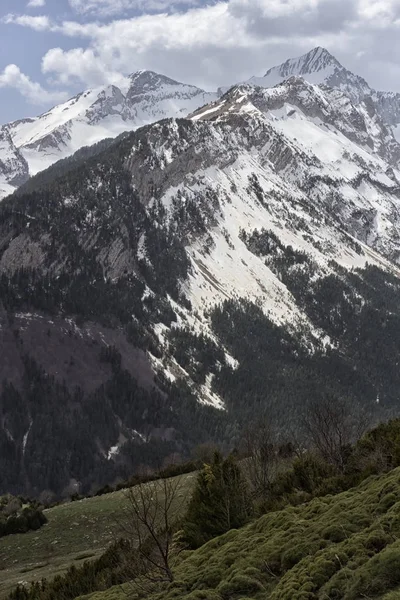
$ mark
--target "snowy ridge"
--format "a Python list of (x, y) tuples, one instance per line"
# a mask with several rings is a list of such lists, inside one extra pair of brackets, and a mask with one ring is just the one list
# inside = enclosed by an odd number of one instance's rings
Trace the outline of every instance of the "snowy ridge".
[[(140, 71), (126, 78), (126, 84), (120, 87), (110, 86), (88, 90), (36, 118), (17, 121), (0, 128), (0, 198), (10, 193), (29, 177), (48, 167), (60, 159), (68, 157), (84, 146), (92, 145), (106, 138), (115, 137), (122, 133), (151, 123), (163, 118), (183, 116), (216, 98), (216, 94), (207, 93), (196, 87), (179, 83), (161, 75), (148, 71)], [(2, 177), (1, 164), (7, 160), (9, 165), (8, 170), (11, 174)], [(7, 139), (8, 148), (4, 147), (3, 139)], [(14, 163), (10, 164), (10, 155)]]
[[(213, 337), (209, 315), (213, 307), (227, 299), (244, 298), (257, 303), (271, 320), (293, 332), (304, 332), (304, 343), (312, 349), (333, 344), (323, 331), (316, 330), (298, 303), (265, 256), (254, 254), (246, 241), (254, 232), (269, 231), (284, 245), (307, 256), (312, 263), (317, 278), (335, 273), (338, 265), (347, 270), (365, 267), (368, 263), (399, 272), (384, 256), (399, 262), (400, 252), (399, 225), (400, 173), (379, 157), (361, 135), (366, 129), (364, 109), (352, 119), (354, 106), (348, 107), (348, 120), (335, 125), (336, 108), (331, 99), (332, 94), (343, 109), (339, 91), (322, 89), (297, 79), (272, 90), (263, 90), (249, 86), (238, 86), (219, 100), (195, 112), (191, 117), (191, 122), (170, 120), (155, 124), (145, 132), (148, 152), (144, 160), (140, 141), (133, 144), (127, 163), (133, 184), (151, 214), (161, 203), (163, 225), (184, 234), (178, 215), (193, 205), (201, 208), (206, 230), (203, 234), (192, 232), (186, 249), (191, 265), (190, 274), (184, 285), (184, 292), (191, 301), (192, 310), (176, 306), (179, 319), (173, 327), (189, 326), (191, 330)], [(162, 362), (154, 357), (152, 362), (170, 381), (190, 376), (173, 360)], [(208, 381), (199, 396), (202, 402), (222, 409), (223, 403), (212, 391), (212, 382)], [(155, 325), (154, 331), (164, 347), (168, 329), (161, 323)], [(146, 238), (141, 238), (139, 249), (142, 257), (146, 255)], [(149, 189), (149, 181), (157, 192), (157, 202)]]
[[(195, 112), (191, 117), (191, 124), (179, 124), (173, 120), (154, 125), (147, 132), (149, 153), (144, 162), (140, 144), (133, 146), (127, 164), (135, 187), (151, 212), (155, 201), (149, 192), (149, 181), (158, 188), (157, 195), (168, 214), (162, 221), (173, 228), (178, 226), (177, 215), (185, 206), (202, 204), (208, 231), (203, 235), (193, 235), (187, 250), (193, 268), (184, 289), (190, 298), (195, 314), (199, 314), (202, 330), (208, 331), (206, 313), (211, 307), (227, 298), (247, 298), (260, 304), (273, 321), (297, 330), (305, 327), (317, 341), (321, 339), (320, 332), (314, 331), (287, 288), (261, 257), (251, 253), (242, 236), (262, 229), (273, 232), (282, 243), (306, 254), (313, 260), (320, 275), (332, 273), (332, 263), (348, 269), (374, 264), (390, 269), (394, 268), (382, 255), (399, 262), (400, 241), (397, 231), (399, 224), (400, 172), (378, 156), (368, 134), (370, 130), (379, 136), (380, 121), (369, 117), (364, 107), (356, 109), (345, 96), (336, 90), (319, 88), (296, 78), (269, 91), (249, 86), (238, 86), (219, 100)], [(196, 330), (196, 322), (188, 311), (185, 317)], [(174, 365), (169, 365), (167, 371), (174, 376)], [(145, 253), (145, 241), (141, 240), (140, 251)], [(212, 205), (203, 204), (208, 197)], [(338, 113), (346, 116), (338, 121)]]
[[(208, 93), (194, 86), (183, 84), (151, 71), (138, 71), (125, 79), (119, 87), (113, 85), (85, 91), (64, 103), (37, 117), (25, 119), (11, 123), (0, 128), (0, 199), (13, 191), (31, 176), (48, 167), (58, 160), (68, 157), (84, 146), (89, 146), (107, 138), (113, 138), (124, 132), (170, 117), (185, 117), (199, 107), (210, 103), (229, 88), (221, 88), (218, 94)], [(301, 77), (313, 86), (313, 96), (318, 95), (317, 88), (329, 87), (338, 92), (329, 94), (326, 90), (322, 94), (328, 101), (334, 103), (338, 112), (336, 122), (340, 122), (340, 111), (343, 110), (344, 127), (348, 127), (348, 135), (352, 135), (353, 124), (347, 125), (348, 117), (356, 117), (355, 111), (368, 127), (363, 133), (358, 127), (358, 137), (364, 136), (366, 144), (372, 144), (371, 148), (391, 164), (399, 165), (398, 149), (393, 146), (393, 136), (400, 141), (400, 93), (374, 91), (364, 79), (348, 70), (324, 48), (318, 47), (300, 57), (289, 59), (282, 64), (268, 70), (264, 77), (252, 77), (247, 84), (264, 88), (276, 88), (275, 96), (280, 96), (279, 85), (288, 80)], [(361, 113), (358, 106), (362, 101), (365, 117)], [(214, 110), (212, 105), (208, 110)]]

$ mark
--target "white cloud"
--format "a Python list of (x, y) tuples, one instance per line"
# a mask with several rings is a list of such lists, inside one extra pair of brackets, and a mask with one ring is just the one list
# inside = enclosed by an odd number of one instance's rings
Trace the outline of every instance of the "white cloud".
[[(43, 72), (62, 83), (73, 82), (80, 78), (84, 85), (92, 86), (100, 83), (115, 83), (119, 73), (131, 73), (138, 69), (150, 69), (164, 73), (176, 79), (211, 89), (222, 83), (231, 82), (233, 75), (232, 63), (237, 67), (245, 58), (249, 69), (249, 48), (259, 49), (261, 44), (246, 33), (245, 24), (228, 13), (228, 3), (222, 2), (215, 5), (173, 14), (142, 15), (134, 18), (114, 20), (106, 24), (93, 23), (64, 22), (61, 26), (51, 25), (53, 32), (57, 26), (67, 36), (87, 39), (89, 47), (65, 51), (58, 48), (50, 50), (44, 57), (42, 63)], [(244, 57), (234, 57), (241, 49)]]
[(56, 74), (58, 82), (65, 85), (78, 82), (80, 83), (84, 82), (90, 86), (97, 86), (106, 83), (117, 85), (122, 85), (125, 79), (120, 73), (108, 70), (92, 49), (86, 49), (78, 48), (65, 52), (60, 48), (54, 48), (47, 52), (42, 61), (42, 72), (45, 74)]
[(129, 11), (152, 12), (159, 12), (179, 9), (197, 6), (201, 4), (201, 0), (69, 0), (69, 4), (73, 10), (80, 14), (93, 14), (97, 16), (105, 17), (115, 15), (121, 15)]
[(44, 7), (46, 4), (46, 0), (29, 0), (27, 7), (32, 8), (40, 7)]
[(56, 103), (66, 99), (67, 97), (66, 92), (52, 91), (45, 90), (39, 83), (33, 81), (19, 69), (19, 67), (14, 64), (9, 64), (0, 74), (0, 88), (10, 88), (16, 90), (32, 104), (41, 105), (45, 105), (53, 102)]
[[(107, 22), (74, 20), (55, 23), (46, 17), (36, 17), (8, 15), (5, 22), (15, 23), (41, 31), (52, 31), (73, 38), (81, 38), (80, 47), (65, 51), (59, 48), (49, 50), (42, 60), (43, 73), (64, 85), (79, 82), (82, 87), (108, 83), (117, 83), (121, 73), (128, 74), (140, 68), (155, 70), (175, 78), (210, 89), (265, 72), (268, 68), (288, 58), (303, 53), (318, 44), (329, 48), (345, 65), (369, 79), (369, 73), (373, 76), (372, 84), (392, 89), (397, 79), (387, 76), (387, 85), (382, 84), (386, 76), (381, 64), (387, 62), (393, 65), (386, 73), (397, 73), (400, 53), (400, 0), (225, 0), (195, 7), (197, 0), (151, 0), (69, 0), (77, 12), (100, 15), (129, 8), (163, 10), (167, 12), (114, 19)], [(176, 12), (173, 7), (183, 9)]]
[[(143, 15), (128, 19), (115, 20), (105, 24), (94, 22), (81, 24), (75, 21), (66, 21), (59, 25), (48, 22), (48, 30), (57, 31), (71, 37), (78, 37), (87, 38), (91, 41), (93, 48), (107, 52), (112, 48), (112, 53), (115, 57), (123, 47), (128, 47), (140, 53), (147, 51), (150, 47), (158, 47), (167, 51), (171, 49), (196, 48), (211, 46), (226, 48), (243, 47), (260, 43), (247, 34), (245, 24), (230, 14), (227, 2), (221, 2), (215, 5), (199, 9), (194, 9), (181, 13), (167, 14)], [(12, 22), (21, 24), (26, 17), (11, 17)]]
[(15, 24), (30, 28), (34, 30), (39, 32), (51, 30), (52, 26), (50, 19), (46, 16), (40, 16), (20, 15), (8, 14), (1, 19), (1, 22), (5, 24)]

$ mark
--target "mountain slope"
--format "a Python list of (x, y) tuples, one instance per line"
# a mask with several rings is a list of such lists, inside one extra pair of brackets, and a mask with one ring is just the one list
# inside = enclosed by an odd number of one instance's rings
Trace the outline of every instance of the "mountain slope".
[[(39, 530), (0, 538), (0, 558), (2, 566), (2, 576), (0, 580), (0, 599), (4, 600), (21, 581), (21, 574), (28, 587), (31, 581), (39, 581), (45, 578), (49, 581), (54, 581), (54, 577), (61, 576), (72, 566), (78, 567), (83, 565), (84, 561), (101, 557), (107, 549), (115, 540), (117, 526), (116, 522), (123, 524), (127, 516), (128, 506), (125, 489), (117, 492), (86, 498), (82, 501), (66, 502), (45, 510), (48, 521), (47, 525)], [(182, 514), (190, 497), (195, 479), (195, 474), (182, 475), (180, 482), (179, 509)], [(58, 543), (54, 544), (55, 539)]]
[(318, 47), (299, 57), (290, 59), (280, 65), (270, 68), (263, 77), (252, 77), (247, 83), (267, 88), (272, 87), (293, 76), (302, 77), (313, 84), (327, 86), (338, 89), (349, 97), (353, 103), (357, 104), (371, 97), (370, 101), (379, 115), (386, 124), (393, 127), (394, 134), (398, 137), (398, 128), (400, 124), (400, 94), (393, 92), (376, 91), (361, 77), (353, 73), (340, 64), (338, 60), (324, 48)]
[(0, 198), (13, 192), (16, 187), (24, 183), (29, 178), (29, 168), (26, 161), (14, 143), (7, 127), (3, 127), (0, 131)]
[[(344, 95), (328, 88), (322, 89), (292, 77), (288, 82), (271, 89), (253, 88), (249, 86), (240, 86), (231, 90), (219, 101), (207, 108), (196, 111), (193, 120), (209, 120), (220, 122), (234, 118), (235, 114), (244, 117), (249, 114), (254, 120), (254, 128), (259, 136), (262, 156), (264, 152), (269, 161), (262, 159), (263, 169), (262, 177), (271, 181), (268, 170), (283, 179), (288, 195), (296, 195), (300, 189), (318, 210), (320, 219), (324, 210), (330, 217), (335, 210), (335, 219), (351, 234), (395, 260), (397, 255), (397, 238), (395, 221), (386, 222), (397, 214), (400, 176), (399, 171), (376, 155), (383, 154), (391, 165), (395, 165), (398, 161), (400, 147), (377, 115), (369, 113), (365, 104), (355, 108)], [(391, 240), (384, 241), (383, 231), (390, 232)], [(385, 244), (391, 246), (393, 250), (384, 249)], [(297, 190), (288, 188), (291, 183)]]
[[(209, 542), (196, 551), (185, 553), (176, 568), (176, 580), (167, 587), (154, 586), (154, 591), (137, 590), (137, 597), (152, 600), (188, 599), (192, 600), (223, 600), (234, 598), (285, 600), (302, 600), (306, 598), (340, 598), (346, 600), (362, 598), (393, 600), (398, 598), (400, 578), (397, 566), (400, 560), (399, 525), (398, 516), (399, 468), (387, 474), (371, 478), (348, 492), (317, 498), (308, 503), (272, 512), (263, 516), (241, 529), (235, 529)], [(130, 583), (85, 596), (89, 600), (120, 600), (133, 589)]]
[(187, 119), (167, 119), (132, 132), (101, 152), (5, 200), (0, 207), (0, 300), (3, 306), (1, 335), (7, 361), (1, 363), (0, 487), (35, 494), (47, 489), (59, 494), (79, 489), (84, 491), (173, 454), (187, 456), (197, 444), (212, 440), (228, 449), (238, 445), (242, 426), (268, 412), (287, 428), (295, 428), (309, 399), (327, 395), (361, 405), (376, 418), (398, 411), (400, 343), (399, 214), (399, 171), (390, 165), (399, 147), (376, 116), (363, 106), (354, 107), (345, 95), (294, 79), (271, 90), (241, 85)]
[(21, 160), (25, 168), (23, 172), (25, 179), (30, 175), (34, 175), (59, 160), (69, 156), (84, 146), (90, 145), (110, 137), (115, 137), (125, 131), (133, 130), (139, 127), (166, 117), (184, 116), (198, 107), (212, 101), (215, 96), (193, 86), (185, 85), (150, 71), (140, 71), (127, 78), (126, 85), (121, 89), (115, 86), (110, 86), (86, 91), (36, 118), (17, 121), (4, 126), (0, 131), (2, 138), (8, 137), (11, 149), (0, 148), (0, 161), (5, 161), (12, 151), (15, 156), (14, 160), (15, 166), (9, 164), (6, 181), (10, 187), (3, 187), (0, 198), (24, 181), (20, 177)]

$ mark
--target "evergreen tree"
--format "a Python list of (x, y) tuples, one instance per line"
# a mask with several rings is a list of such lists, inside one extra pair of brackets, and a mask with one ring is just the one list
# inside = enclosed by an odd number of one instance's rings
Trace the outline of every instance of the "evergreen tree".
[(192, 499), (189, 504), (183, 527), (183, 539), (190, 547), (195, 548), (200, 546), (209, 540), (228, 531), (233, 528), (238, 528), (244, 525), (251, 515), (251, 505), (246, 483), (237, 464), (231, 456), (224, 460), (220, 453), (216, 452), (211, 464), (205, 464), (198, 476), (196, 487)]

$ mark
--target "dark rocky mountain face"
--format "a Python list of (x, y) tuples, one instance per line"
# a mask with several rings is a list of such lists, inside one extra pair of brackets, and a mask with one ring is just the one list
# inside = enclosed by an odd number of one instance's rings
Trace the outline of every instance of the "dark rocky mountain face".
[(58, 495), (77, 490), (87, 491), (119, 477), (127, 477), (141, 465), (154, 466), (174, 455), (187, 457), (197, 444), (212, 441), (230, 450), (239, 444), (242, 426), (267, 414), (282, 424), (282, 434), (294, 429), (308, 400), (323, 397), (359, 404), (375, 419), (399, 412), (400, 299), (398, 218), (399, 174), (394, 163), (396, 141), (383, 151), (384, 126), (364, 105), (359, 109), (339, 94), (294, 80), (271, 91), (241, 86), (186, 120), (163, 120), (43, 173), (0, 204), (0, 342), (6, 358), (0, 365), (0, 489), (37, 495), (46, 490)]
[[(43, 192), (26, 195), (2, 204), (1, 228), (2, 246), (1, 259), (2, 347), (8, 358), (1, 366), (2, 382), (2, 489), (26, 490), (36, 494), (46, 489), (59, 493), (81, 481), (85, 489), (115, 477), (116, 472), (125, 477), (142, 462), (151, 464), (176, 451), (184, 452), (188, 443), (177, 419), (180, 408), (192, 412), (190, 389), (183, 405), (176, 391), (176, 409), (172, 412), (169, 385), (157, 383), (146, 349), (159, 353), (157, 340), (149, 328), (151, 323), (160, 321), (170, 325), (177, 318), (167, 299), (167, 294), (181, 302), (178, 279), (186, 276), (188, 264), (182, 244), (172, 232), (159, 228), (160, 217), (155, 209), (153, 221), (130, 184), (128, 171), (123, 168), (123, 148), (104, 162), (93, 163), (50, 186)], [(144, 231), (150, 241), (148, 254), (151, 264), (138, 257), (138, 245)], [(126, 453), (118, 457), (118, 468), (112, 460), (113, 454), (124, 443)], [(146, 290), (146, 281), (151, 282), (154, 290)]]

